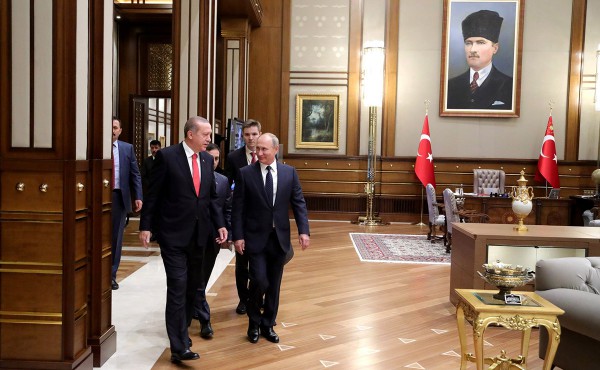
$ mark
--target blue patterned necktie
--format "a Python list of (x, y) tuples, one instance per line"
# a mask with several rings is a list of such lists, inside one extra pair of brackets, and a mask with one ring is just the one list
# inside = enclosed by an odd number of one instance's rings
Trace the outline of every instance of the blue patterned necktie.
[(273, 204), (273, 180), (271, 172), (271, 166), (266, 166), (267, 172), (265, 180), (265, 190), (267, 198), (268, 203), (272, 206)]

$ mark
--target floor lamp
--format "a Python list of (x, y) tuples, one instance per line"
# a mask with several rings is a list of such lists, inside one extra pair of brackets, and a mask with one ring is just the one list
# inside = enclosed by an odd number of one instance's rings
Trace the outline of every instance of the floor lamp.
[(373, 206), (376, 194), (375, 181), (377, 146), (377, 109), (382, 106), (384, 83), (384, 49), (381, 42), (376, 45), (370, 46), (363, 48), (362, 71), (362, 88), (364, 105), (369, 106), (369, 132), (368, 153), (367, 182), (365, 186), (365, 191), (367, 198), (366, 216), (362, 216), (358, 218), (359, 225), (374, 226), (385, 225), (379, 217), (375, 217)]
[[(600, 45), (599, 43), (596, 55), (596, 61), (595, 96), (594, 95), (595, 110), (596, 112), (600, 112)], [(600, 198), (600, 126), (599, 128), (598, 148), (597, 159), (597, 167), (592, 173), (592, 179), (596, 186), (596, 193), (595, 198), (598, 199)]]

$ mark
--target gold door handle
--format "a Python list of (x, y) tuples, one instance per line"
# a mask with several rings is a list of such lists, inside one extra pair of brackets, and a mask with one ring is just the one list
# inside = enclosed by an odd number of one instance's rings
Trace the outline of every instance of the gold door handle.
[(40, 185), (39, 190), (44, 193), (46, 193), (48, 190), (48, 184), (44, 183)]
[(109, 188), (108, 187), (110, 183), (107, 179), (104, 179), (103, 181), (103, 185), (105, 188)]
[(85, 187), (83, 183), (77, 183), (77, 189), (80, 193), (81, 192), (83, 191)]
[(17, 191), (22, 192), (24, 191), (25, 185), (23, 182), (18, 182), (20, 183), (17, 183), (15, 187)]

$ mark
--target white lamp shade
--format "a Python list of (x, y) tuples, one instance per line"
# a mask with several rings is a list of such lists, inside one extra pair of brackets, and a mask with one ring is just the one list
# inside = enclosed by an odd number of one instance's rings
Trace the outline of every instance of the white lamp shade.
[(364, 104), (368, 106), (376, 106), (380, 107), (382, 105), (384, 85), (384, 63), (385, 57), (384, 48), (379, 46), (374, 46), (372, 47), (365, 47), (363, 50), (362, 69), (363, 81), (363, 90), (362, 92)]

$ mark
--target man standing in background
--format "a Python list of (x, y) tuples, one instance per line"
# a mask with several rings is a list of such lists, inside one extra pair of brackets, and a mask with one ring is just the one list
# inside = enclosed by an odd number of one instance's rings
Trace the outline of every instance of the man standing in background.
[(113, 161), (112, 202), (112, 263), (111, 288), (115, 290), (120, 288), (116, 280), (117, 271), (119, 267), (121, 258), (123, 234), (125, 226), (127, 214), (132, 212), (132, 193), (135, 200), (135, 212), (139, 212), (142, 207), (142, 187), (141, 178), (133, 147), (131, 144), (118, 140), (119, 137), (122, 132), (122, 126), (120, 120), (113, 116), (112, 125), (112, 157)]
[[(256, 147), (258, 138), (261, 134), (261, 125), (259, 121), (252, 119), (248, 119), (242, 126), (242, 132), (245, 145), (228, 154), (226, 165), (226, 175), (231, 185), (234, 182), (241, 168), (257, 162)], [(241, 315), (246, 314), (246, 301), (248, 298), (248, 261), (247, 256), (236, 252), (235, 271), (236, 284), (239, 300), (238, 305), (235, 312)]]
[(146, 193), (148, 189), (149, 182), (150, 176), (151, 171), (154, 164), (156, 154), (161, 148), (161, 144), (159, 140), (153, 139), (155, 140), (151, 140), (149, 145), (151, 151), (151, 155), (144, 159), (141, 167), (141, 171), (143, 192)]

